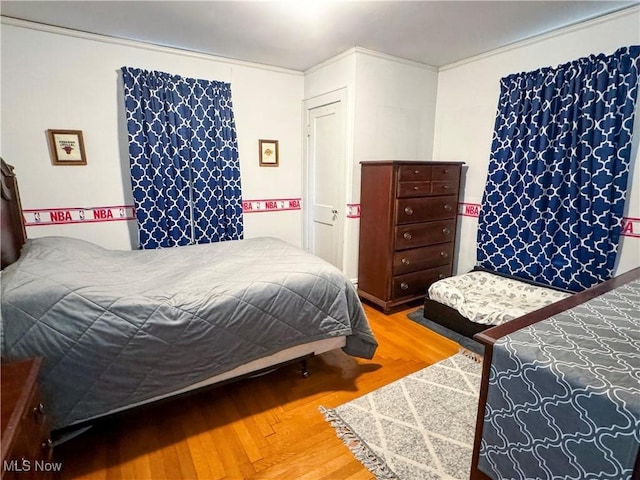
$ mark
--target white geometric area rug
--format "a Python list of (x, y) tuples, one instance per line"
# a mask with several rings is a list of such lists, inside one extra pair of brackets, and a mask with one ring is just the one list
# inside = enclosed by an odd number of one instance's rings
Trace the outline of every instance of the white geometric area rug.
[(319, 407), (325, 418), (334, 428), (337, 434), (350, 449), (356, 458), (360, 461), (380, 480), (420, 480), (469, 479), (482, 365), (477, 361), (460, 353), (338, 407), (334, 409)]

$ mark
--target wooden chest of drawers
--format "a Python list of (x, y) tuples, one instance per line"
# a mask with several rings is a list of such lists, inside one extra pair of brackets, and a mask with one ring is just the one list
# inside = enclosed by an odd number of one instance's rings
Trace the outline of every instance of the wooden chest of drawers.
[(359, 252), (358, 287), (359, 295), (388, 311), (394, 307), (425, 296), (426, 290), (431, 283), (452, 274), (456, 230), (459, 190), (463, 162), (433, 162), (386, 161), (382, 162), (361, 162), (361, 206)]
[(40, 397), (37, 384), (37, 377), (42, 359), (31, 359), (19, 362), (2, 363), (1, 374), (2, 426), (1, 424), (2, 480), (17, 479), (24, 480), (57, 478), (61, 465), (56, 465), (52, 460), (52, 453), (49, 424), (45, 408)]

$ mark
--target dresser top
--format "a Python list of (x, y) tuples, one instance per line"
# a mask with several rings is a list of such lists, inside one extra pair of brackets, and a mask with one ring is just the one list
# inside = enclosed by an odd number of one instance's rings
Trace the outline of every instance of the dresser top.
[(463, 165), (466, 163), (462, 161), (444, 161), (440, 160), (432, 161), (402, 160), (373, 160), (371, 161), (361, 161), (360, 164), (365, 165)]

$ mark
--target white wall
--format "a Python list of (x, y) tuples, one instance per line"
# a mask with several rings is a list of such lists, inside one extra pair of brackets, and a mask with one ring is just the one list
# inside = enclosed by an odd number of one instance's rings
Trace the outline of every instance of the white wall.
[[(387, 56), (359, 48), (355, 48), (305, 73), (305, 99), (310, 98), (342, 88), (347, 89), (347, 174), (345, 180), (346, 204), (358, 204), (360, 200), (360, 162), (367, 160), (426, 160), (431, 158), (433, 147), (433, 132), (437, 83), (437, 71), (432, 67)], [(345, 218), (344, 271), (348, 277), (355, 280), (357, 276), (359, 225), (358, 219)]]
[(437, 68), (369, 53), (359, 53), (357, 57), (356, 72), (356, 114), (354, 153), (355, 161), (372, 160), (427, 160), (432, 158), (437, 86)]
[[(304, 93), (305, 100), (310, 100), (332, 92), (343, 90), (346, 98), (344, 107), (345, 139), (345, 146), (346, 178), (337, 180), (343, 182), (345, 197), (345, 204), (342, 211), (347, 212), (347, 204), (359, 202), (353, 200), (354, 196), (351, 179), (351, 173), (354, 163), (353, 134), (355, 122), (356, 62), (357, 58), (355, 48), (325, 62), (305, 72)], [(357, 267), (358, 219), (346, 218), (346, 213), (342, 216), (343, 225), (343, 271), (349, 279), (355, 281), (357, 277)], [(354, 262), (353, 257), (354, 243), (356, 257), (354, 270)]]
[[(304, 79), (301, 72), (270, 68), (131, 42), (115, 41), (92, 35), (71, 36), (69, 31), (50, 28), (41, 31), (36, 25), (3, 19), (1, 34), (2, 47), (2, 114), (1, 153), (6, 162), (16, 167), (24, 209), (35, 209), (61, 207), (92, 207), (132, 204), (128, 170), (127, 139), (123, 116), (120, 67), (129, 66), (231, 83), (238, 139), (244, 199), (300, 198), (301, 194), (301, 109)], [(28, 236), (63, 235), (86, 239), (110, 248), (130, 249), (136, 245), (135, 220), (104, 223), (27, 227)], [(293, 211), (245, 214), (245, 236), (274, 235), (301, 246), (301, 211)], [(88, 166), (52, 166), (45, 135), (47, 129), (83, 130)], [(279, 139), (280, 168), (262, 168), (258, 167), (258, 142), (260, 138)]]
[[(395, 59), (370, 52), (361, 52), (357, 55), (356, 74), (354, 140), (354, 151), (350, 189), (352, 193), (350, 203), (360, 203), (360, 162), (372, 160), (428, 160), (432, 158), (437, 86), (437, 70), (426, 65)], [(357, 277), (359, 234), (359, 220), (352, 220), (349, 224), (349, 234), (345, 255), (348, 260), (346, 272), (353, 278)]]
[[(553, 66), (592, 54), (613, 53), (618, 47), (640, 44), (640, 8), (629, 10), (570, 28), (482, 56), (442, 68), (438, 76), (438, 89), (436, 113), (434, 156), (436, 160), (455, 159), (465, 161), (468, 166), (462, 202), (481, 204), (487, 172), (495, 117), (499, 93), (499, 82), (502, 77), (514, 73), (533, 70), (547, 66)], [(469, 270), (475, 265), (477, 218), (462, 217), (458, 246), (457, 274)], [(627, 217), (640, 218), (640, 169), (638, 165), (638, 146), (640, 135), (635, 135), (632, 157), (633, 171), (627, 203)], [(625, 237), (622, 247), (617, 274), (640, 265), (640, 238)], [(636, 132), (640, 132), (640, 107), (636, 116)]]
[[(356, 48), (302, 74), (203, 55), (82, 34), (71, 36), (69, 31), (4, 19), (1, 31), (2, 49), (1, 156), (17, 169), (24, 208), (77, 207), (132, 204), (118, 69), (123, 65), (165, 71), (185, 76), (231, 82), (238, 135), (244, 199), (298, 198), (302, 196), (303, 143), (302, 138), (303, 100), (345, 87), (347, 92), (346, 203), (359, 203), (360, 160), (410, 159), (461, 160), (467, 163), (462, 202), (480, 203), (486, 176), (500, 77), (516, 72), (551, 66), (594, 53), (610, 53), (620, 46), (640, 43), (640, 8), (636, 8), (442, 68), (439, 73), (430, 67)], [(65, 235), (87, 239), (111, 248), (132, 248), (135, 244), (135, 221), (71, 225), (28, 227), (28, 236)], [(302, 210), (245, 214), (245, 237), (272, 235), (302, 245)], [(88, 159), (86, 167), (52, 167), (44, 134), (47, 129), (83, 129)], [(469, 270), (475, 262), (476, 218), (462, 217), (457, 272)], [(357, 278), (358, 219), (345, 219), (345, 274)], [(260, 138), (280, 139), (280, 168), (259, 168), (256, 146)], [(627, 216), (640, 218), (640, 170), (636, 135)], [(625, 237), (620, 258), (620, 272), (640, 264), (640, 239)]]

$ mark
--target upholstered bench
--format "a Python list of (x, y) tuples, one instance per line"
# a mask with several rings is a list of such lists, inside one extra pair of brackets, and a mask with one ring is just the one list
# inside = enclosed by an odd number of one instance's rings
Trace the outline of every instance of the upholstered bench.
[(484, 271), (474, 271), (440, 280), (430, 285), (425, 305), (424, 317), (464, 335), (470, 336), (492, 326), (498, 325), (568, 297), (570, 293), (549, 287), (545, 287), (529, 282)]

